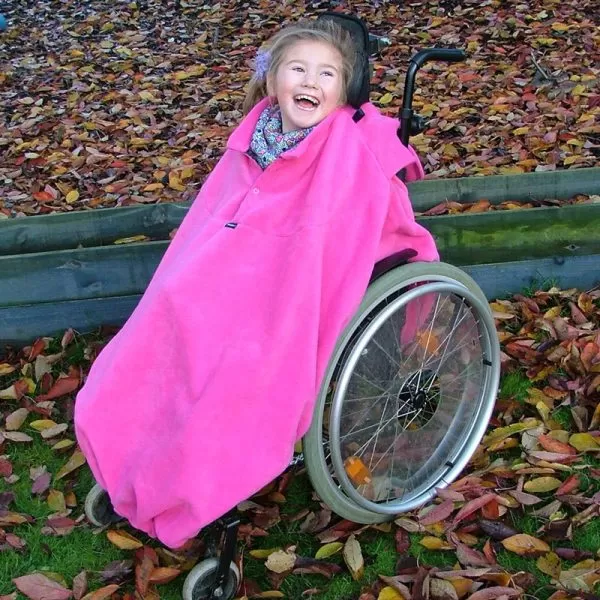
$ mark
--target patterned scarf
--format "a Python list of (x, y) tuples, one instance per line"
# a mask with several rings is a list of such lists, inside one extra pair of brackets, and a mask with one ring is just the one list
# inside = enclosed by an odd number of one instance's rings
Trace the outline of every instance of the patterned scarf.
[(281, 112), (278, 106), (269, 106), (263, 110), (257, 122), (250, 144), (249, 152), (256, 160), (263, 170), (280, 156), (284, 152), (294, 147), (306, 137), (314, 128), (314, 126), (285, 133), (282, 133), (282, 121)]

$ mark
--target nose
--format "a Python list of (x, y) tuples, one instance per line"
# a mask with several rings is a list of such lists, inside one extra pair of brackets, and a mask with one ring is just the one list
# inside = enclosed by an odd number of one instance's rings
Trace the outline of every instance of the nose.
[(311, 71), (313, 70), (307, 70), (305, 73), (304, 81), (304, 85), (307, 87), (311, 87), (312, 88), (316, 87), (316, 75)]

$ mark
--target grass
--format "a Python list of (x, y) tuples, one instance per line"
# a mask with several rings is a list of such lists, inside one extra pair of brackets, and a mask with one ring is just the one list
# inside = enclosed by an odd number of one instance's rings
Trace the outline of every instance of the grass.
[(510, 372), (503, 376), (500, 383), (499, 397), (504, 399), (513, 398), (520, 402), (524, 402), (527, 397), (527, 392), (532, 386), (532, 382), (528, 379), (523, 371), (519, 369)]
[[(105, 533), (83, 523), (65, 537), (45, 536), (41, 530), (52, 511), (44, 499), (31, 494), (30, 468), (45, 466), (50, 473), (56, 473), (69, 457), (72, 449), (61, 452), (54, 451), (28, 423), (39, 416), (35, 415), (20, 429), (34, 437), (33, 443), (7, 443), (4, 451), (9, 457), (20, 480), (10, 485), (0, 478), (0, 492), (12, 490), (16, 498), (11, 510), (30, 515), (36, 520), (32, 523), (16, 526), (11, 530), (26, 541), (27, 547), (21, 552), (6, 550), (0, 553), (0, 595), (11, 593), (14, 589), (12, 578), (37, 571), (46, 573), (68, 586), (79, 572), (86, 569), (92, 591), (102, 585), (98, 575), (112, 561), (132, 559), (131, 551), (121, 551), (109, 542)], [(373, 584), (380, 575), (394, 575), (398, 557), (395, 547), (394, 534), (370, 529), (359, 536), (365, 564), (365, 576), (360, 582), (354, 581), (346, 569), (329, 580), (321, 575), (291, 575), (283, 580), (280, 590), (289, 600), (299, 598), (306, 589), (315, 588), (321, 590), (317, 597), (321, 600), (356, 600), (365, 587)], [(267, 537), (254, 538), (252, 548), (240, 546), (245, 576), (257, 582), (263, 590), (273, 589), (272, 575), (266, 568), (263, 559), (256, 559), (249, 555), (250, 549), (296, 547), (295, 551), (298, 556), (313, 557), (320, 545), (315, 535), (301, 532), (302, 519), (292, 522), (287, 518), (304, 509), (318, 510), (321, 506), (315, 501), (308, 477), (303, 474), (293, 478), (285, 493), (286, 502), (281, 505), (282, 522), (270, 529)], [(496, 544), (499, 564), (507, 570), (533, 573), (536, 579), (536, 590), (530, 590), (538, 599), (543, 600), (550, 595), (549, 578), (537, 569), (535, 559), (523, 557), (504, 550), (500, 544)], [(70, 516), (76, 519), (83, 513), (83, 501), (93, 482), (90, 471), (84, 466), (67, 478), (52, 483), (52, 487), (65, 493), (74, 492), (78, 504)], [(430, 551), (420, 545), (421, 535), (411, 535), (408, 553), (424, 565), (447, 569), (457, 565), (456, 553), (452, 551)], [(526, 406), (525, 401), (532, 384), (523, 370), (515, 370), (503, 376), (498, 395), (504, 399), (514, 399)], [(595, 553), (600, 535), (600, 520), (597, 519), (574, 531), (572, 546)], [(517, 531), (535, 536), (543, 523), (526, 512), (511, 510), (508, 514), (508, 521)], [(85, 341), (77, 340), (70, 348), (68, 359), (55, 369), (66, 370), (69, 364), (85, 364)], [(161, 599), (172, 600), (181, 598), (183, 575), (171, 583), (158, 587)], [(581, 488), (588, 496), (600, 490), (600, 482), (584, 470), (580, 470)], [(569, 407), (561, 407), (553, 412), (553, 417), (564, 429), (575, 430)], [(586, 454), (582, 463), (600, 469), (600, 459)], [(343, 555), (339, 552), (327, 560), (343, 566)], [(7, 414), (16, 408), (13, 404), (0, 404), (0, 412)], [(138, 532), (131, 531), (139, 540), (157, 547), (155, 543)], [(0, 389), (10, 384), (14, 374), (0, 379)], [(121, 591), (132, 591), (133, 584), (125, 584)], [(64, 422), (64, 414), (54, 418)], [(66, 437), (74, 439), (71, 430)]]

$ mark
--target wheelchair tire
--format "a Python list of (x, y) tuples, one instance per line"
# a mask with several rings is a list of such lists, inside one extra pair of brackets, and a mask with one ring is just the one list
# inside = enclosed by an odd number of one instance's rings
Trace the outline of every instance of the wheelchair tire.
[[(382, 522), (423, 504), (433, 497), (436, 489), (445, 487), (458, 476), (472, 455), (485, 431), (495, 402), (500, 374), (499, 346), (492, 316), (486, 299), (479, 287), (466, 273), (451, 265), (438, 263), (411, 263), (391, 270), (370, 285), (357, 312), (340, 337), (325, 373), (316, 403), (312, 424), (303, 441), (305, 463), (315, 491), (330, 508), (343, 518), (363, 524)], [(398, 333), (407, 327), (408, 319), (398, 328), (407, 311), (420, 311), (428, 302), (432, 305), (427, 311), (427, 333), (416, 331), (405, 348)], [(360, 370), (366, 373), (387, 369), (383, 379), (370, 383)], [(374, 395), (352, 397), (357, 386), (369, 389)], [(393, 448), (391, 456), (374, 447), (380, 442), (389, 450)], [(353, 401), (361, 408), (353, 413), (346, 411)], [(385, 415), (378, 424), (368, 424), (379, 413)], [(386, 336), (393, 343), (386, 348), (382, 342)], [(376, 473), (386, 467), (387, 476)], [(434, 303), (434, 317), (428, 318)], [(364, 433), (377, 426), (377, 432)], [(372, 445), (370, 460), (366, 455)]]

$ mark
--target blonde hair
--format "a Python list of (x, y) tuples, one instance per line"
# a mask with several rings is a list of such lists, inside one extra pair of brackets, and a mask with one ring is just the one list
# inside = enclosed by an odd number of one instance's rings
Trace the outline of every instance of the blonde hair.
[(300, 21), (296, 24), (286, 27), (273, 36), (265, 48), (270, 54), (269, 67), (262, 77), (255, 73), (248, 86), (243, 106), (243, 111), (246, 115), (260, 100), (268, 96), (267, 85), (267, 78), (275, 75), (284, 58), (286, 51), (298, 42), (307, 41), (316, 41), (329, 44), (339, 52), (342, 58), (342, 95), (341, 102), (346, 104), (348, 88), (351, 81), (356, 61), (356, 48), (350, 33), (330, 19)]

